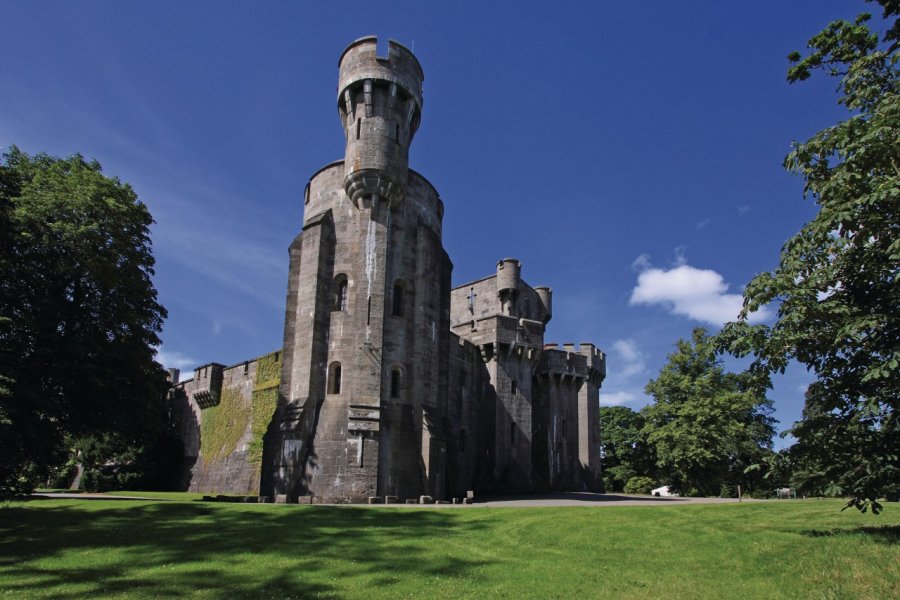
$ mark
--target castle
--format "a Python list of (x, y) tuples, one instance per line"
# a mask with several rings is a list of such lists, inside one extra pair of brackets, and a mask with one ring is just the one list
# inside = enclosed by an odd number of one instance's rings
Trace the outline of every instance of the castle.
[(495, 274), (451, 289), (451, 263), (442, 245), (443, 204), (435, 188), (420, 174), (408, 168), (408, 151), (421, 119), (423, 70), (411, 51), (391, 40), (387, 57), (378, 57), (374, 36), (351, 43), (340, 56), (337, 105), (346, 140), (345, 157), (314, 172), (305, 190), (303, 229), (291, 245), (283, 346), (280, 351), (228, 367), (213, 362), (195, 369), (192, 379), (174, 384), (169, 397), (186, 452), (184, 487), (195, 491), (260, 495), (286, 502), (353, 502), (459, 498), (467, 494), (597, 490), (600, 481), (599, 390), (605, 375), (605, 355), (592, 344), (544, 344), (544, 329), (552, 314), (552, 295), (549, 287), (531, 287), (522, 279), (520, 262), (509, 258), (498, 261)]

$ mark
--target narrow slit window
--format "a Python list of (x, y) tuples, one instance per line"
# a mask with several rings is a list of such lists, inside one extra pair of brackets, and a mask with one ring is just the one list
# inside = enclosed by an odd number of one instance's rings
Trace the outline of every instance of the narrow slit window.
[(402, 316), (403, 312), (403, 288), (399, 285), (394, 284), (393, 293), (392, 312), (393, 316)]
[(346, 279), (340, 278), (337, 283), (337, 287), (335, 295), (334, 310), (339, 311), (346, 311), (348, 304), (348, 283)]
[(401, 372), (397, 369), (393, 369), (391, 375), (390, 394), (392, 398), (399, 398), (400, 394), (401, 380)]
[(358, 140), (360, 139), (361, 125), (361, 118), (357, 118), (356, 129), (356, 139)]
[(511, 383), (511, 393), (514, 397), (517, 393), (517, 385), (516, 381), (513, 380)]
[(342, 376), (342, 370), (340, 362), (332, 363), (329, 372), (328, 392), (331, 394), (341, 394)]
[(367, 325), (371, 324), (370, 323), (371, 315), (371, 297), (369, 297), (367, 303)]

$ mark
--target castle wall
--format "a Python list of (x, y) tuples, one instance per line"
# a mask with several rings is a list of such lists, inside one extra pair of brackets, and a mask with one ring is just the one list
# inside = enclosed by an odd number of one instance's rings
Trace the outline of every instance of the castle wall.
[(553, 344), (547, 344), (536, 369), (538, 385), (537, 400), (544, 417), (540, 426), (536, 428), (535, 435), (541, 437), (540, 447), (546, 448), (546, 454), (535, 458), (543, 481), (538, 486), (545, 489), (596, 491), (599, 487), (599, 387), (605, 375), (605, 357), (591, 344), (583, 344), (578, 348), (568, 343), (561, 351)]
[(213, 363), (197, 368), (193, 378), (174, 386), (169, 397), (186, 452), (186, 459), (182, 482), (183, 488), (189, 491), (244, 494), (258, 494), (262, 459), (263, 436), (275, 409), (280, 363), (275, 353), (229, 367)]

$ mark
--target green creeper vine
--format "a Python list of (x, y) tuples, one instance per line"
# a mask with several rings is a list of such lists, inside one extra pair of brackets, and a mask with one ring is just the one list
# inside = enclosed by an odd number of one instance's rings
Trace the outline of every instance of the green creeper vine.
[(281, 372), (281, 352), (274, 352), (258, 359), (253, 389), (249, 400), (244, 397), (239, 386), (223, 387), (219, 404), (203, 411), (201, 429), (201, 455), (205, 464), (225, 459), (234, 452), (249, 426), (250, 430), (250, 439), (247, 449), (247, 462), (258, 474), (261, 468), (264, 436), (276, 409)]
[(201, 455), (205, 463), (222, 460), (232, 453), (246, 430), (250, 415), (250, 411), (246, 401), (240, 393), (239, 387), (223, 387), (219, 404), (203, 411), (201, 429)]
[(258, 470), (262, 464), (263, 439), (276, 409), (281, 375), (282, 360), (280, 351), (258, 358), (254, 389), (252, 393), (252, 406), (251, 439), (248, 450), (248, 461)]

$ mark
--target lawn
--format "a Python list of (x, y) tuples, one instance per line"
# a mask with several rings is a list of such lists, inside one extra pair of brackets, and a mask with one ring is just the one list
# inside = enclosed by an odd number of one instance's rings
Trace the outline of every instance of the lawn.
[(891, 503), (879, 517), (840, 510), (840, 501), (792, 501), (715, 505), (632, 507), (500, 508), (473, 507), (433, 508), (217, 504), (175, 499), (166, 501), (37, 500), (0, 507), (0, 598), (171, 597), (210, 598), (427, 598), (880, 598), (900, 597), (900, 506)]

